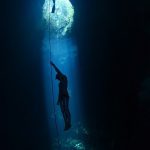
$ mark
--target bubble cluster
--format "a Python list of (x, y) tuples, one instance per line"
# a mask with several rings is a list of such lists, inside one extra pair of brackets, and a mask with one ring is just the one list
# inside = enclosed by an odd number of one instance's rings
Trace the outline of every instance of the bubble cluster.
[(51, 14), (54, 3), (53, 5), (53, 0), (45, 0), (45, 2), (43, 6), (43, 16), (47, 23), (50, 27), (51, 33), (56, 36), (58, 37), (65, 36), (70, 30), (72, 26), (73, 22), (74, 13), (74, 9), (70, 1), (68, 0), (56, 0), (55, 5), (55, 12)]

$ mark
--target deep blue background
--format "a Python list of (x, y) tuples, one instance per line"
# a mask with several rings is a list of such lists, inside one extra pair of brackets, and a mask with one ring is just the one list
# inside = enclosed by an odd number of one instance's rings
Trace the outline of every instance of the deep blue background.
[[(82, 80), (81, 84), (84, 97), (84, 108), (89, 128), (92, 133), (90, 142), (98, 150), (102, 147), (105, 149), (125, 150), (130, 149), (149, 149), (150, 120), (149, 116), (150, 98), (148, 92), (149, 86), (148, 80), (150, 76), (149, 71), (150, 66), (149, 51), (149, 28), (150, 24), (149, 19), (150, 14), (148, 1), (136, 1), (132, 0), (124, 1), (99, 1), (79, 0), (73, 2), (77, 13), (72, 34), (75, 38), (79, 49), (79, 68)], [(44, 96), (41, 54), (41, 47), (44, 34), (42, 19), (42, 12), (41, 12), (43, 1), (27, 0), (18, 0), (13, 1), (1, 1), (2, 13), (0, 29), (1, 28), (1, 63), (0, 97), (3, 105), (2, 104), (1, 134), (5, 142), (3, 142), (4, 149), (27, 150), (25, 149), (46, 150), (50, 149), (49, 141), (52, 137), (48, 134), (49, 130), (44, 103)], [(139, 94), (144, 91), (146, 95)]]

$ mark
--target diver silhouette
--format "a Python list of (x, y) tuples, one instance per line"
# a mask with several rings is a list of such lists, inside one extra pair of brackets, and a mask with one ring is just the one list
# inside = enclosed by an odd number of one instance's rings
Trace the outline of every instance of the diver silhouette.
[(50, 63), (54, 68), (57, 74), (56, 75), (56, 79), (59, 80), (59, 93), (58, 98), (57, 105), (60, 105), (61, 111), (64, 119), (65, 125), (64, 131), (65, 130), (69, 130), (67, 129), (71, 128), (71, 115), (69, 109), (69, 96), (67, 88), (68, 86), (68, 82), (67, 77), (63, 74), (61, 72), (51, 60)]
[(51, 13), (55, 13), (55, 0), (53, 0), (53, 5)]

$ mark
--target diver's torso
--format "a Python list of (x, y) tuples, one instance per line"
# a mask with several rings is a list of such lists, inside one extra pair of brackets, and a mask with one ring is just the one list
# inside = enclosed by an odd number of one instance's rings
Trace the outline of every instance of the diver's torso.
[(67, 91), (68, 85), (68, 81), (66, 76), (62, 77), (64, 78), (59, 82), (59, 95), (62, 97), (69, 97), (68, 90)]

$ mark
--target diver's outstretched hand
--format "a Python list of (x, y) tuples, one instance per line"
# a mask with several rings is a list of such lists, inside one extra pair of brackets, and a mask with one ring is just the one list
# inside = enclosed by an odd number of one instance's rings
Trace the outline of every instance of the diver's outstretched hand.
[(56, 72), (60, 75), (63, 75), (61, 72), (51, 60), (50, 63), (54, 68)]

